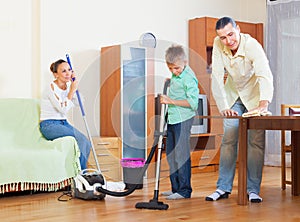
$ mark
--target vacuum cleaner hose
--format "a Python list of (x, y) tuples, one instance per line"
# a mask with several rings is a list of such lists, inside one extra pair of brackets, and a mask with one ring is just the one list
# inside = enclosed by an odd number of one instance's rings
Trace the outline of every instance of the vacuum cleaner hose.
[[(137, 178), (139, 179), (142, 178), (150, 163), (153, 157), (157, 146), (159, 142), (160, 136), (164, 133), (163, 129), (159, 129), (161, 130), (155, 132), (154, 136), (154, 140), (153, 145), (147, 158), (146, 162)], [(120, 197), (122, 196), (126, 196), (134, 192), (138, 185), (137, 183), (136, 185), (132, 186), (127, 190), (123, 192), (120, 192), (110, 191), (102, 187), (98, 187), (95, 189), (99, 192), (112, 196)], [(170, 79), (166, 79), (164, 86), (163, 93), (165, 95), (167, 94), (167, 90), (170, 83)], [(164, 204), (160, 204), (158, 205), (162, 205), (163, 210), (168, 208), (168, 206)], [(154, 197), (154, 199), (151, 204), (154, 204), (156, 208), (157, 202)], [(154, 192), (157, 194), (155, 195), (157, 199), (157, 195), (158, 190)], [(164, 128), (165, 124), (161, 127)], [(143, 202), (142, 205), (144, 206)], [(163, 118), (162, 115), (161, 118)]]
[[(127, 190), (122, 192), (110, 191), (102, 187), (101, 186), (96, 188), (97, 191), (111, 196), (120, 197), (129, 195), (135, 191), (138, 185), (139, 184), (134, 184), (136, 185), (130, 186), (131, 187)], [(150, 163), (155, 153), (155, 152), (159, 137), (159, 135), (155, 135), (155, 139), (153, 143), (153, 145), (148, 156), (144, 166), (143, 167), (140, 172), (137, 178), (142, 178)]]

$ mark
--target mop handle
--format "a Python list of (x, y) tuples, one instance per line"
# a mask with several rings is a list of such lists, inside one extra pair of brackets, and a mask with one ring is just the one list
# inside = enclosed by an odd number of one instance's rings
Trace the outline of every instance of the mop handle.
[[(79, 92), (80, 91), (76, 90), (76, 93), (79, 104), (81, 111), (82, 115), (85, 125), (87, 131), (88, 137), (91, 143), (92, 153), (93, 151), (94, 158), (98, 172), (101, 173), (100, 166), (98, 161), (96, 152), (93, 144), (93, 140), (89, 129), (85, 114), (82, 102), (80, 96)], [(67, 61), (72, 71), (72, 67), (70, 59), (68, 54), (66, 54)], [(76, 78), (72, 78), (74, 82), (75, 79)]]
[[(79, 91), (77, 90), (76, 89), (76, 93), (80, 108), (82, 115), (83, 116), (85, 116), (85, 112), (83, 106), (82, 101), (80, 97)], [(67, 53), (66, 55), (67, 61), (71, 69), (72, 70), (73, 70), (72, 67), (69, 55)], [(73, 82), (75, 79), (76, 78), (72, 78)]]

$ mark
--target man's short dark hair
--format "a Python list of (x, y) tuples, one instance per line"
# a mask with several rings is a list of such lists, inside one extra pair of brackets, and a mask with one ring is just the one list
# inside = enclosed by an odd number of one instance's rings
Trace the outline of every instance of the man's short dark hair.
[(233, 21), (235, 20), (229, 17), (223, 17), (219, 19), (216, 24), (216, 30), (223, 29), (224, 27), (230, 23), (235, 29), (237, 26), (235, 21)]

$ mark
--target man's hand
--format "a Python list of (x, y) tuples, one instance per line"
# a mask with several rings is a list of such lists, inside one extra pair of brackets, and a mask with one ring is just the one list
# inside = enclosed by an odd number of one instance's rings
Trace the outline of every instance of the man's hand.
[(268, 109), (269, 101), (267, 100), (261, 100), (259, 103), (258, 110), (261, 112), (268, 111)]
[(238, 116), (238, 112), (231, 109), (227, 109), (222, 111), (221, 110), (221, 115), (224, 116)]
[(261, 100), (260, 102), (259, 100), (259, 103), (258, 107), (252, 109), (247, 112), (251, 113), (249, 112), (253, 113), (255, 112), (260, 113), (267, 112), (268, 110), (269, 101), (267, 100)]

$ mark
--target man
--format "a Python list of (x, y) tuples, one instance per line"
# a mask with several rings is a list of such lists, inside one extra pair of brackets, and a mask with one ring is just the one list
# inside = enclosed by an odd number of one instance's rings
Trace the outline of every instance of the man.
[[(214, 41), (212, 56), (212, 91), (219, 110), (222, 116), (240, 116), (244, 113), (248, 112), (266, 112), (273, 96), (273, 77), (270, 69), (268, 60), (262, 47), (257, 40), (246, 34), (240, 33), (240, 29), (233, 19), (228, 17), (223, 17), (216, 22), (216, 30), (217, 36)], [(207, 201), (213, 201), (228, 197), (232, 190), (232, 186), (235, 173), (237, 154), (239, 119), (224, 119), (224, 134), (221, 146), (220, 154), (219, 177), (217, 183), (217, 190), (206, 198)], [(247, 190), (250, 202), (261, 202), (262, 198), (259, 195), (262, 176), (262, 171), (264, 163), (265, 137), (265, 131), (261, 130), (250, 130), (248, 136), (248, 141)], [(228, 76), (224, 85), (224, 71)]]

